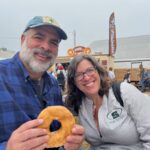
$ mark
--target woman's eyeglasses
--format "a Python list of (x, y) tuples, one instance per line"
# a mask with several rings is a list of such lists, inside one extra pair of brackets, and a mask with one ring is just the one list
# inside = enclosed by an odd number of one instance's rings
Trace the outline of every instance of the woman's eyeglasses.
[(87, 68), (84, 72), (79, 72), (75, 74), (75, 78), (77, 81), (81, 81), (84, 77), (86, 73), (87, 76), (91, 76), (95, 73), (96, 69), (95, 67), (91, 67)]

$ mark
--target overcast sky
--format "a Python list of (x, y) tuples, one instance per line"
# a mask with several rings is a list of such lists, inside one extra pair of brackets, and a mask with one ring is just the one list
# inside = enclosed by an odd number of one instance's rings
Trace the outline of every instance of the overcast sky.
[(140, 35), (150, 35), (150, 0), (0, 0), (0, 47), (5, 47), (9, 49), (17, 51), (20, 50), (20, 36), (26, 25), (29, 20), (35, 16), (51, 16), (57, 20), (62, 27), (66, 32), (68, 36), (68, 40), (61, 42), (59, 50), (59, 55), (67, 55), (67, 50), (74, 47), (74, 39), (73, 32), (76, 31), (76, 45), (88, 46), (92, 42), (96, 40), (103, 40), (108, 39), (108, 27), (109, 17), (112, 12), (116, 13), (115, 14), (115, 21), (117, 34), (117, 38), (122, 37), (128, 37)]

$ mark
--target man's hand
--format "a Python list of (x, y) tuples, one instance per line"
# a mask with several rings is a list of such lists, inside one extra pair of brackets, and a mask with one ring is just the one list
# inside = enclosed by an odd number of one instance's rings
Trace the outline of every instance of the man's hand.
[(84, 131), (85, 131), (83, 127), (79, 125), (76, 124), (73, 128), (72, 130), (72, 134), (68, 136), (66, 142), (64, 146), (65, 150), (77, 150), (80, 146), (84, 140)]
[(6, 146), (6, 150), (38, 150), (42, 150), (46, 147), (48, 140), (48, 134), (46, 130), (45, 129), (37, 128), (37, 127), (43, 123), (43, 120), (39, 119), (34, 119), (36, 120), (29, 121), (23, 124), (17, 129), (12, 133), (11, 137), (10, 137)]

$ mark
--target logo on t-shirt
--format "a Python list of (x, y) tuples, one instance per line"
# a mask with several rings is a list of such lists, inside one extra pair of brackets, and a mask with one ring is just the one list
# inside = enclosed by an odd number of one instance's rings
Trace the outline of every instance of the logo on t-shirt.
[(122, 109), (121, 108), (117, 108), (113, 110), (107, 114), (107, 118), (111, 120), (113, 120), (120, 117), (122, 112)]

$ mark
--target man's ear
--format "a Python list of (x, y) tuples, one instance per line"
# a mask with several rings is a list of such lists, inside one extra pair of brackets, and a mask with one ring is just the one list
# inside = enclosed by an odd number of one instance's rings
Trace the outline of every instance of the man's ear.
[(22, 45), (25, 39), (25, 35), (23, 33), (21, 36), (21, 45)]

